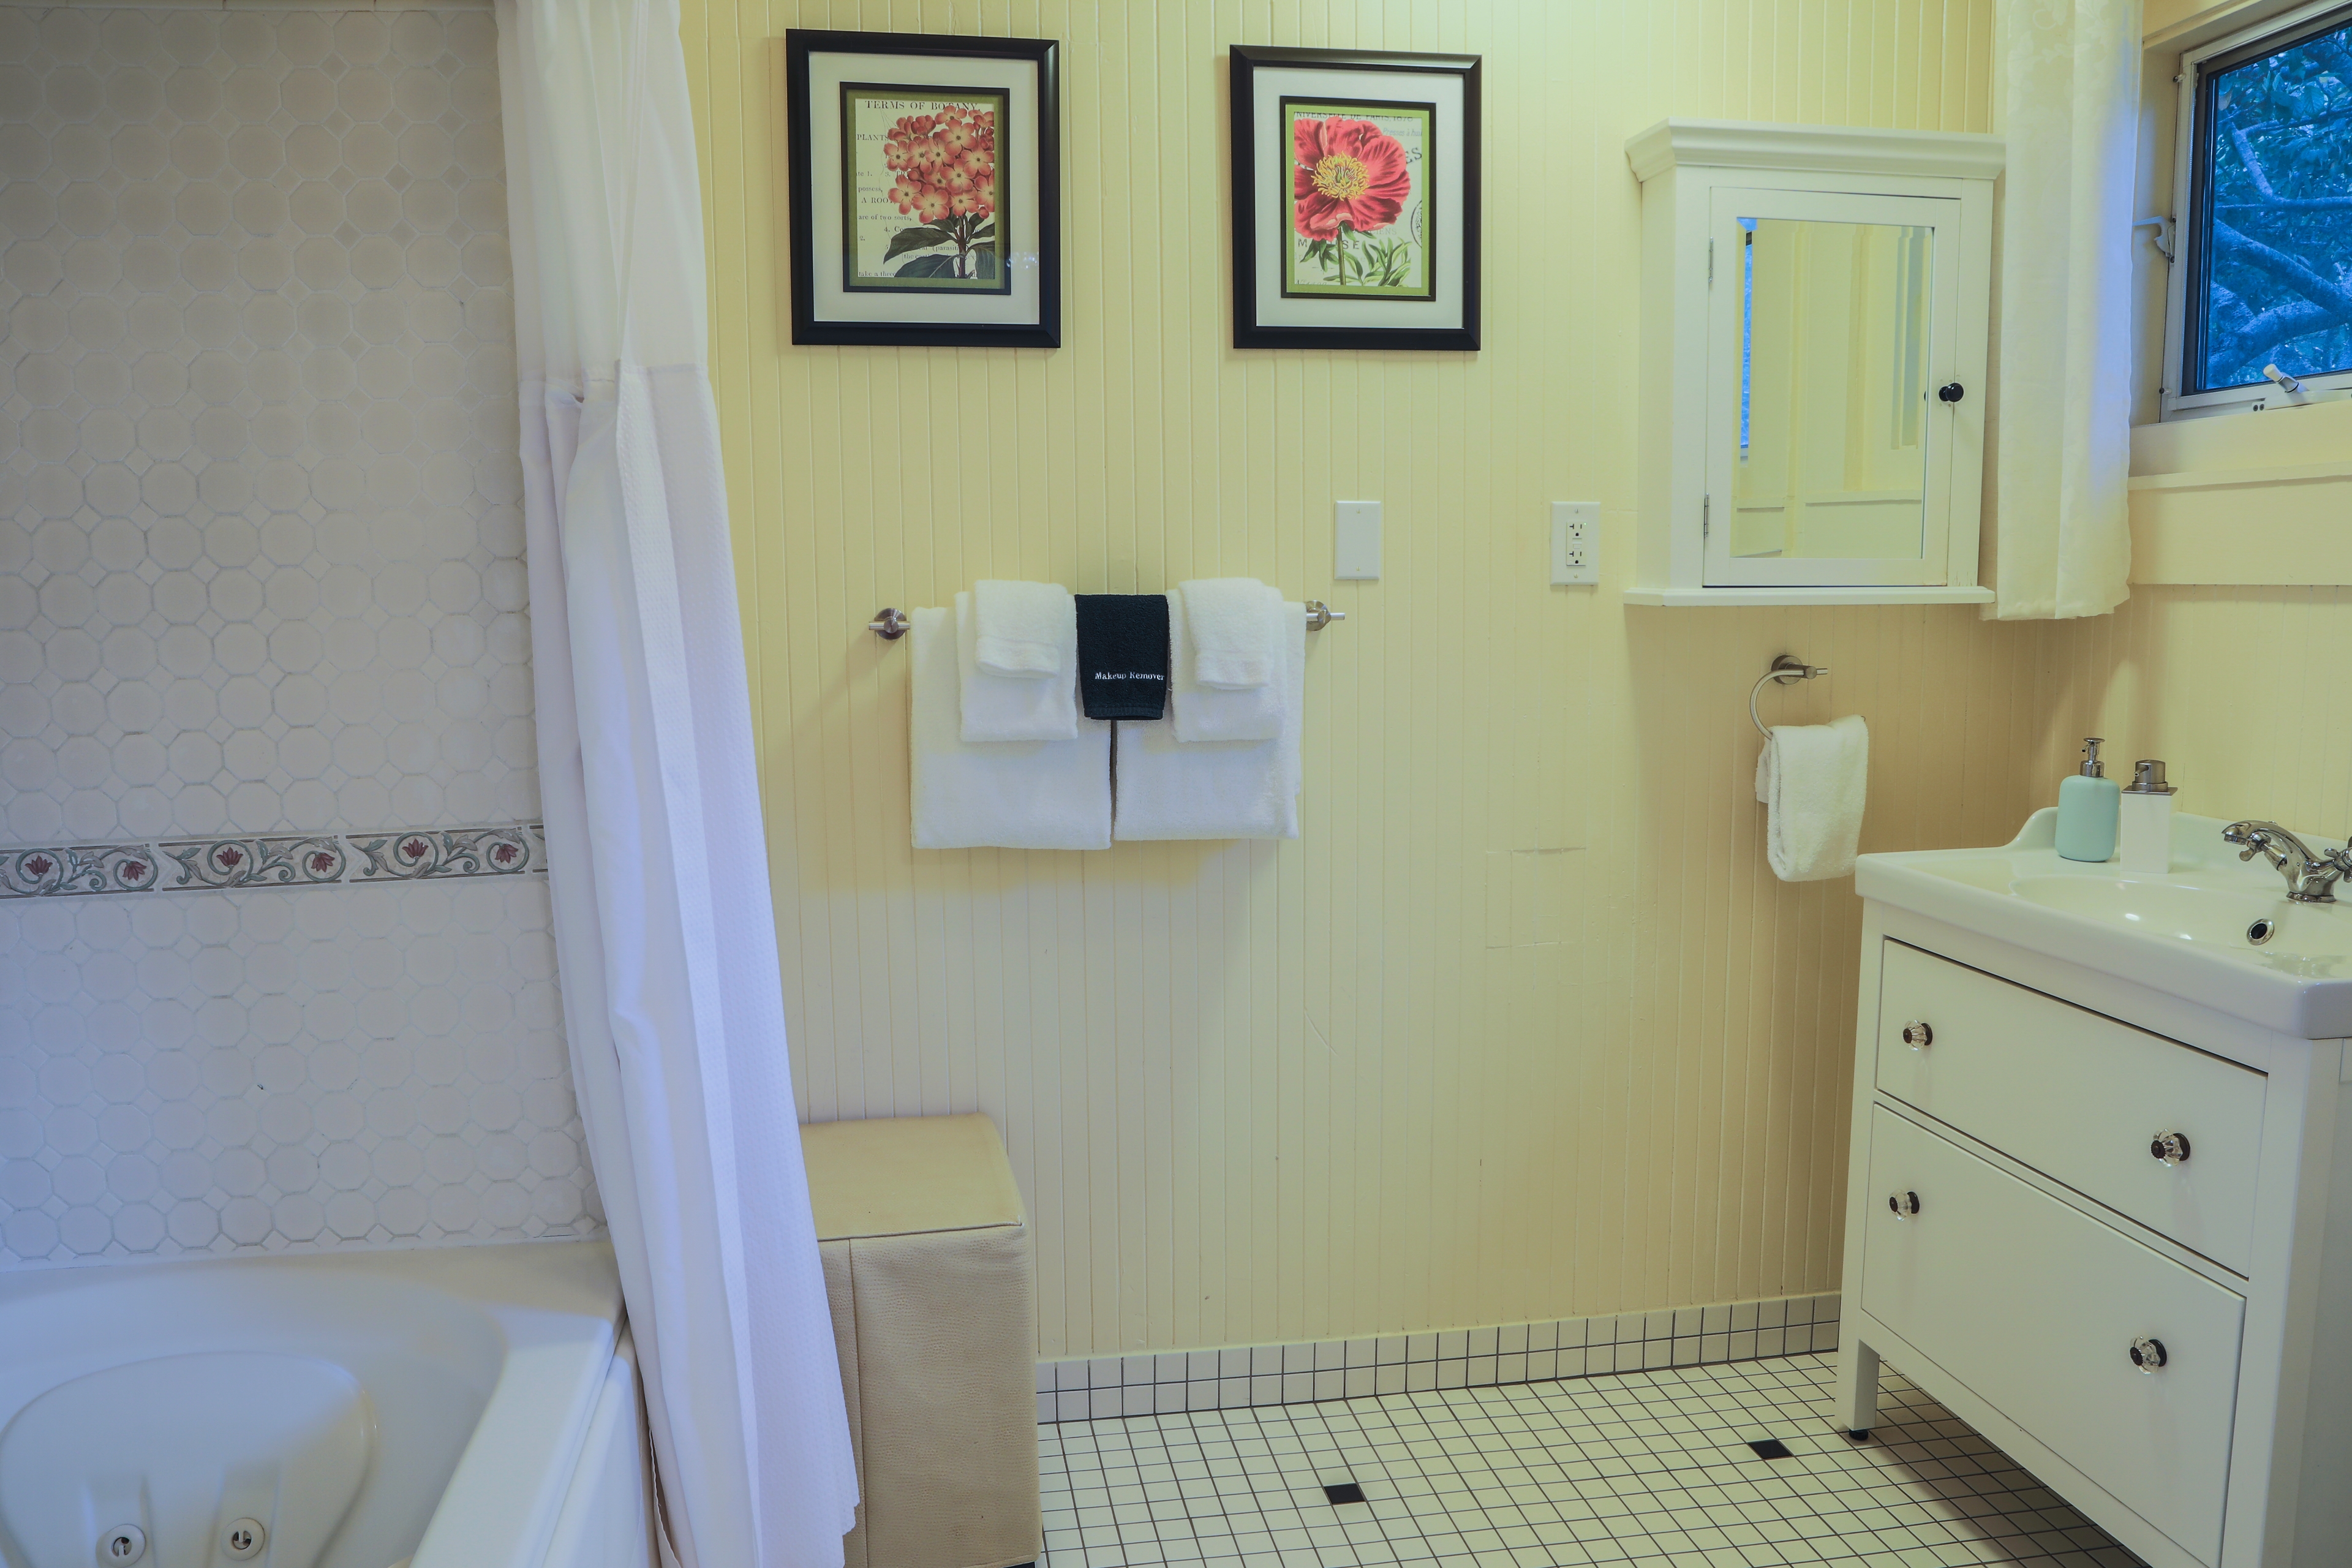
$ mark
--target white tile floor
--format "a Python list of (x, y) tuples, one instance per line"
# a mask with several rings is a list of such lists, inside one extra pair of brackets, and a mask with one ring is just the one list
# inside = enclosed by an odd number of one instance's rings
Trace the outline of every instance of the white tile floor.
[[(1437, 1561), (1454, 1568), (1525, 1568), (1631, 1563), (1670, 1568), (1743, 1568), (1822, 1563), (1916, 1568), (2024, 1563), (2060, 1568), (2136, 1568), (2138, 1561), (1891, 1370), (1872, 1439), (1853, 1445), (1822, 1413), (1833, 1358), (1817, 1354), (1561, 1381), (1393, 1394), (1344, 1401), (1073, 1422), (1040, 1427), (1047, 1554), (1040, 1568), (1105, 1568), (1201, 1563), (1212, 1568), (1339, 1568)], [(1323, 1486), (1354, 1480), (1368, 1501), (1333, 1506)], [(1771, 1436), (1787, 1444), (1790, 1458), (1760, 1459), (1747, 1445)]]

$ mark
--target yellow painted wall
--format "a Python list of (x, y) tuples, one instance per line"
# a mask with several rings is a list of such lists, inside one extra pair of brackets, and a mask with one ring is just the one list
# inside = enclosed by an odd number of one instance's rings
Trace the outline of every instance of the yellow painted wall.
[(2111, 776), (2127, 777), (2130, 758), (2161, 755), (2179, 791), (2176, 809), (2202, 816), (2265, 817), (2339, 840), (2352, 835), (2352, 586), (2139, 586), (2114, 616), (2044, 626), (2050, 713), (2045, 739), (2032, 761), (2041, 800), (2048, 802), (2084, 733), (2110, 736)]
[[(1874, 755), (1866, 849), (2001, 840), (2040, 797), (2015, 761), (2046, 744), (2035, 628), (1981, 623), (1972, 608), (1626, 610), (1616, 600), (1631, 562), (1638, 194), (1622, 140), (1665, 114), (1984, 131), (1991, 0), (1412, 0), (1408, 3), (685, 0), (712, 258), (714, 361), (750, 646), (797, 1086), (809, 1119), (985, 1110), (1002, 1125), (1036, 1226), (1043, 1354), (1307, 1339), (1820, 1290), (1836, 1287), (1859, 910), (1849, 882), (1782, 887), (1762, 865), (1747, 692), (1780, 650), (1834, 667), (1831, 679), (1767, 696), (1770, 718), (1870, 717)], [(1225, 573), (1254, 574), (1350, 612), (1311, 648), (1302, 841), (1122, 847), (1097, 854), (912, 853), (906, 822), (905, 653), (860, 629), (877, 606), (938, 604), (981, 575), (1055, 579), (1081, 591), (1141, 591)], [(1066, 346), (1055, 352), (792, 348), (786, 339), (781, 37), (793, 25), (1054, 36), (1066, 45)], [(1480, 52), (1486, 58), (1486, 321), (1477, 355), (1235, 351), (1230, 347), (1223, 47), (1235, 41)], [(1603, 585), (1547, 586), (1546, 502), (1604, 502)], [(1388, 571), (1378, 584), (1330, 582), (1330, 501), (1385, 502)]]

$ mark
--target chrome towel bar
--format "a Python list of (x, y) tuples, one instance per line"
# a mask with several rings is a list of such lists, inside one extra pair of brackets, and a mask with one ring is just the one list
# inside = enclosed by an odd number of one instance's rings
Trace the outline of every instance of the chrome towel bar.
[[(894, 607), (884, 607), (866, 625), (866, 628), (887, 641), (895, 641), (904, 637), (910, 628), (912, 622), (907, 614)], [(1307, 626), (1309, 631), (1317, 631), (1347, 618), (1347, 613), (1332, 609), (1323, 601), (1311, 600), (1305, 603), (1304, 607)]]

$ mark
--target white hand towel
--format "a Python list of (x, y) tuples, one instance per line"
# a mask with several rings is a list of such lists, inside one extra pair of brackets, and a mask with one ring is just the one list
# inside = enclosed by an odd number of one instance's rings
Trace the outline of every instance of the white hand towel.
[(1185, 580), (1180, 585), (1194, 653), (1196, 683), (1213, 689), (1255, 689), (1270, 684), (1279, 675), (1282, 643), (1277, 636), (1269, 636), (1266, 602), (1280, 603), (1279, 592), (1253, 578)]
[[(1171, 672), (1170, 707), (1176, 740), (1185, 743), (1272, 740), (1280, 736), (1283, 715), (1282, 683), (1271, 679), (1253, 689), (1218, 689), (1202, 684), (1198, 677), (1199, 650), (1190, 633), (1191, 593), (1180, 588), (1175, 595), (1179, 602), (1170, 618)], [(1259, 585), (1263, 601), (1258, 613), (1263, 624), (1262, 636), (1269, 647), (1279, 651), (1286, 608), (1277, 590)]]
[(1001, 678), (1034, 679), (1059, 675), (1076, 675), (1076, 620), (1073, 596), (1059, 584), (1003, 580), (980, 580), (972, 589), (972, 616), (975, 636), (975, 662), (979, 670)]
[(977, 619), (971, 593), (959, 593), (955, 599), (954, 648), (959, 678), (960, 736), (966, 742), (998, 742), (1067, 740), (1079, 734), (1076, 686), (1075, 619), (1073, 615), (1068, 673), (1059, 678), (1013, 679), (984, 673), (977, 665)]
[(1824, 726), (1774, 726), (1758, 761), (1756, 797), (1768, 806), (1767, 846), (1770, 868), (1780, 879), (1795, 883), (1845, 877), (1853, 868), (1866, 796), (1868, 731), (1862, 717), (1848, 715)]
[(1263, 742), (1179, 742), (1171, 721), (1118, 722), (1114, 837), (1123, 840), (1297, 838), (1306, 630), (1303, 604), (1282, 606), (1290, 619), (1275, 681), (1281, 697), (1282, 726), (1277, 738)]
[(910, 720), (912, 843), (919, 850), (991, 847), (1032, 849), (1102, 849), (1110, 845), (1109, 724), (1087, 721), (1073, 740), (968, 744), (960, 738), (958, 636), (946, 608), (916, 609), (912, 616)]

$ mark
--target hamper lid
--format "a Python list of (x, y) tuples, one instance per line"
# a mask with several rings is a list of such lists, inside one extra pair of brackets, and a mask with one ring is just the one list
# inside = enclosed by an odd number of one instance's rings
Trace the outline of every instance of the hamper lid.
[(989, 1117), (976, 1113), (942, 1117), (871, 1119), (803, 1125), (802, 1144), (819, 1240), (938, 1232), (1023, 1224), (1025, 1216), (1000, 1137)]

